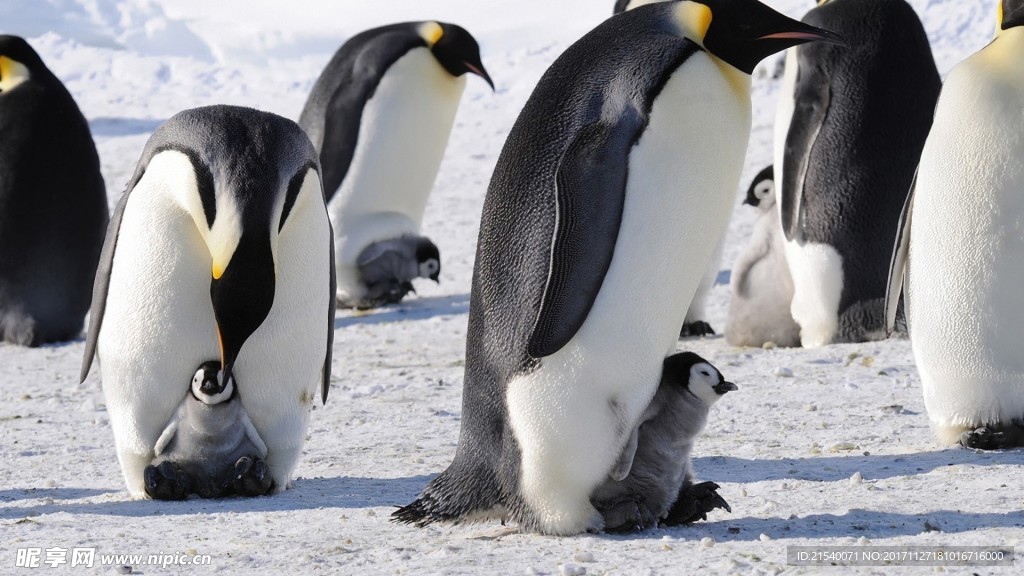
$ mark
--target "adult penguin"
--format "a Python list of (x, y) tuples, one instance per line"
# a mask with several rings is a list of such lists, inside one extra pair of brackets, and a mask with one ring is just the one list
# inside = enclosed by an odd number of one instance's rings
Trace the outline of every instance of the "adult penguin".
[(831, 29), (857, 41), (845, 50), (817, 43), (789, 51), (775, 126), (775, 174), (779, 189), (778, 202), (794, 290), (790, 312), (800, 327), (801, 344), (806, 347), (884, 338), (884, 308), (888, 263), (900, 212), (932, 120), (934, 106), (941, 84), (923, 26), (912, 8), (903, 0), (828, 0), (807, 13), (803, 22)]
[[(323, 169), (324, 188), (334, 229), (339, 302), (346, 307), (368, 308), (400, 301), (412, 287), (411, 279), (420, 276), (438, 281), (440, 264), (438, 248), (428, 239), (419, 235), (423, 214), (441, 162), (468, 73), (479, 75), (493, 88), (493, 84), (480, 59), (478, 43), (468, 31), (454, 24), (431, 21), (399, 23), (367, 30), (349, 39), (331, 59), (314, 86), (299, 120), (317, 149)], [(387, 259), (398, 261), (387, 278), (379, 278), (380, 269), (369, 270), (361, 263), (367, 258), (366, 251), (379, 252), (381, 247), (388, 247)]]
[(97, 153), (87, 122), (68, 91), (23, 38), (0, 34), (0, 218), (0, 340), (29, 347), (79, 337), (90, 302), (91, 288), (108, 220), (107, 199)]
[(309, 414), (318, 388), (325, 402), (330, 380), (334, 309), (331, 229), (322, 194), (315, 150), (297, 124), (274, 114), (232, 106), (214, 106), (182, 111), (165, 122), (149, 139), (132, 178), (115, 211), (96, 278), (92, 311), (81, 376), (85, 380), (95, 351), (100, 363), (103, 388), (123, 475), (133, 496), (144, 496), (144, 469), (153, 461), (155, 444), (190, 388), (170, 384), (189, 382), (197, 367), (213, 359), (219, 360), (223, 382), (236, 381), (238, 399), (266, 446), (266, 466), (276, 491), (285, 490), (304, 443)]
[(1004, 0), (1000, 3), (997, 35), (991, 43), (956, 66), (947, 77), (935, 113), (934, 121), (922, 154), (914, 186), (905, 206), (893, 257), (887, 312), (889, 327), (893, 325), (902, 287), (913, 353), (921, 379), (924, 400), (932, 427), (940, 442), (989, 449), (1024, 445), (1024, 358), (1019, 347), (1024, 335), (1024, 310), (1020, 305), (1021, 288), (1024, 284), (1024, 235), (1021, 231), (1021, 219), (1024, 214), (1024, 133), (1020, 130), (1024, 100), (1024, 0)]
[(394, 513), (396, 520), (421, 524), (506, 515), (526, 529), (557, 535), (602, 529), (603, 519), (590, 502), (591, 493), (608, 475), (657, 387), (664, 358), (673, 350), (688, 303), (725, 228), (737, 187), (750, 129), (749, 74), (762, 57), (802, 42), (838, 38), (829, 32), (791, 20), (755, 0), (689, 0), (648, 5), (611, 17), (572, 46), (546, 71), (508, 136), (485, 198), (471, 297), (461, 435), (453, 464), (427, 486), (416, 501)]

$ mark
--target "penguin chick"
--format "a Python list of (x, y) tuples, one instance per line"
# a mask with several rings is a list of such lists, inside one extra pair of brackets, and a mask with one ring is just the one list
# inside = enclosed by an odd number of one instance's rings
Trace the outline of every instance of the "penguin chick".
[(756, 175), (748, 188), (744, 203), (752, 206), (760, 211), (748, 243), (732, 267), (731, 294), (726, 332), (727, 342), (734, 346), (761, 346), (768, 342), (787, 347), (800, 345), (800, 327), (793, 319), (790, 310), (794, 289), (785, 254), (785, 243), (777, 211), (773, 166), (767, 166)]
[(267, 448), (238, 399), (234, 377), (222, 378), (219, 361), (209, 361), (202, 364), (193, 377), (190, 389), (171, 421), (157, 441), (154, 451), (156, 458), (144, 471), (145, 491), (153, 499), (183, 500), (191, 491), (204, 498), (222, 497), (234, 493), (251, 496), (268, 494), (272, 487), (272, 479), (263, 460), (267, 453)]
[(607, 532), (625, 532), (642, 530), (656, 526), (660, 520), (667, 525), (676, 525), (706, 519), (706, 513), (716, 508), (723, 508), (731, 512), (730, 506), (716, 493), (718, 486), (710, 481), (694, 485), (691, 455), (694, 441), (705, 427), (710, 406), (729, 391), (737, 390), (737, 386), (725, 380), (720, 372), (703, 358), (692, 352), (681, 352), (665, 358), (659, 387), (606, 481), (595, 490), (590, 500), (603, 516)]
[(342, 300), (340, 305), (364, 309), (400, 302), (409, 291), (415, 292), (411, 281), (417, 277), (428, 278), (439, 283), (440, 265), (439, 249), (429, 238), (413, 235), (404, 235), (397, 238), (375, 242), (367, 246), (360, 254), (356, 261), (361, 281), (367, 288), (366, 292), (360, 299)]

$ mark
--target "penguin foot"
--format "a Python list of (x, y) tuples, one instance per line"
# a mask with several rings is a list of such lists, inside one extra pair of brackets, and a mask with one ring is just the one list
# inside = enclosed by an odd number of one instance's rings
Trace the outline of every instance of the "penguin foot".
[(699, 337), (716, 334), (710, 324), (702, 320), (700, 320), (690, 323), (684, 324), (680, 332), (680, 337)]
[(996, 429), (987, 427), (980, 427), (976, 429), (963, 432), (961, 436), (960, 443), (965, 447), (974, 449), (991, 450), (996, 450), (1008, 447), (1006, 434)]
[(604, 519), (606, 533), (615, 534), (638, 532), (648, 529), (657, 525), (658, 519), (645, 503), (636, 499), (630, 498), (605, 505), (599, 502), (597, 506)]
[(243, 456), (234, 464), (234, 472), (231, 478), (231, 487), (236, 494), (244, 496), (262, 496), (268, 494), (273, 486), (272, 478), (267, 472), (265, 461), (257, 456)]
[(170, 461), (166, 460), (157, 465), (149, 465), (144, 470), (144, 488), (147, 495), (156, 500), (184, 500), (190, 492), (192, 483), (189, 474)]
[(722, 508), (731, 513), (731, 508), (728, 504), (716, 491), (721, 487), (713, 482), (703, 482), (698, 484), (688, 484), (683, 486), (676, 501), (663, 521), (665, 526), (675, 526), (707, 519), (707, 513), (717, 508)]

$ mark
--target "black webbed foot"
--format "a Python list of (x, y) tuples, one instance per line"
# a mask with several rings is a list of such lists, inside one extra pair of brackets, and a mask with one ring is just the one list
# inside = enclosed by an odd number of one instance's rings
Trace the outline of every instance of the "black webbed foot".
[(731, 512), (731, 508), (728, 504), (717, 492), (720, 486), (713, 482), (703, 482), (698, 484), (687, 484), (683, 486), (676, 501), (663, 521), (665, 526), (675, 526), (707, 519), (707, 513), (717, 508), (721, 508)]
[(188, 495), (191, 489), (191, 479), (188, 473), (182, 470), (169, 460), (165, 460), (156, 466), (152, 465), (146, 467), (144, 473), (145, 493), (155, 500), (184, 500)]
[(963, 432), (960, 441), (961, 445), (968, 448), (987, 450), (996, 450), (1008, 447), (1006, 433), (997, 429), (983, 426), (976, 429)]
[(648, 529), (657, 525), (657, 519), (644, 502), (630, 498), (610, 504), (598, 503), (597, 507), (603, 516), (605, 524), (605, 533), (615, 534), (639, 532)]
[(715, 335), (715, 332), (708, 322), (700, 320), (690, 323), (684, 324), (680, 332), (680, 337), (700, 337), (710, 335)]
[(231, 487), (236, 494), (244, 496), (260, 496), (268, 494), (272, 488), (273, 482), (269, 474), (264, 460), (255, 456), (243, 456), (234, 464), (234, 471), (231, 477)]

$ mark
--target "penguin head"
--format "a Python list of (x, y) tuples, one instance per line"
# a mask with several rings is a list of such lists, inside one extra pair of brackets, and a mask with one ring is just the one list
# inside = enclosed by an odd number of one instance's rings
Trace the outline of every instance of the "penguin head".
[(222, 380), (220, 361), (207, 361), (200, 365), (192, 380), (191, 393), (198, 401), (208, 405), (215, 405), (229, 400), (234, 396), (236, 389), (233, 376)]
[(667, 357), (663, 363), (662, 384), (666, 384), (688, 392), (705, 403), (709, 407), (726, 393), (739, 389), (736, 385), (725, 380), (721, 373), (712, 365), (697, 354), (690, 352), (680, 352)]
[(756, 207), (767, 208), (774, 204), (774, 198), (775, 190), (773, 165), (769, 165), (758, 173), (752, 181), (747, 191), (743, 203)]
[(428, 21), (419, 25), (418, 31), (437, 60), (452, 76), (459, 77), (466, 73), (472, 73), (481, 77), (494, 90), (494, 85), (482, 63), (478, 43), (470, 33), (458, 25), (440, 22)]
[(997, 34), (1004, 30), (1019, 26), (1024, 25), (1024, 0), (1001, 0), (998, 6), (998, 21)]
[(440, 258), (437, 246), (432, 241), (424, 237), (418, 239), (416, 247), (416, 259), (420, 277), (428, 278), (439, 284), (440, 264)]
[[(162, 125), (150, 138), (129, 188), (137, 184), (154, 165), (163, 172), (152, 176), (162, 180), (173, 201), (192, 221), (210, 259), (195, 264), (209, 270), (209, 289), (224, 381), (231, 381), (233, 366), (245, 342), (263, 323), (273, 306), (277, 282), (278, 246), (281, 235), (289, 233), (289, 217), (297, 203), (306, 198), (322, 199), (317, 155), (307, 136), (294, 122), (273, 114), (234, 106), (212, 106), (179, 112)], [(192, 240), (182, 238), (173, 240), (184, 243)], [(157, 162), (166, 155), (167, 162)]]
[(32, 77), (32, 72), (46, 69), (41, 59), (28, 43), (21, 37), (10, 35), (0, 35), (0, 94), (8, 92)]
[(674, 7), (675, 15), (684, 35), (699, 44), (709, 53), (747, 74), (751, 74), (757, 63), (769, 55), (797, 45), (817, 40), (844, 45), (842, 38), (833, 32), (819, 28), (791, 19), (756, 0), (683, 0)]

